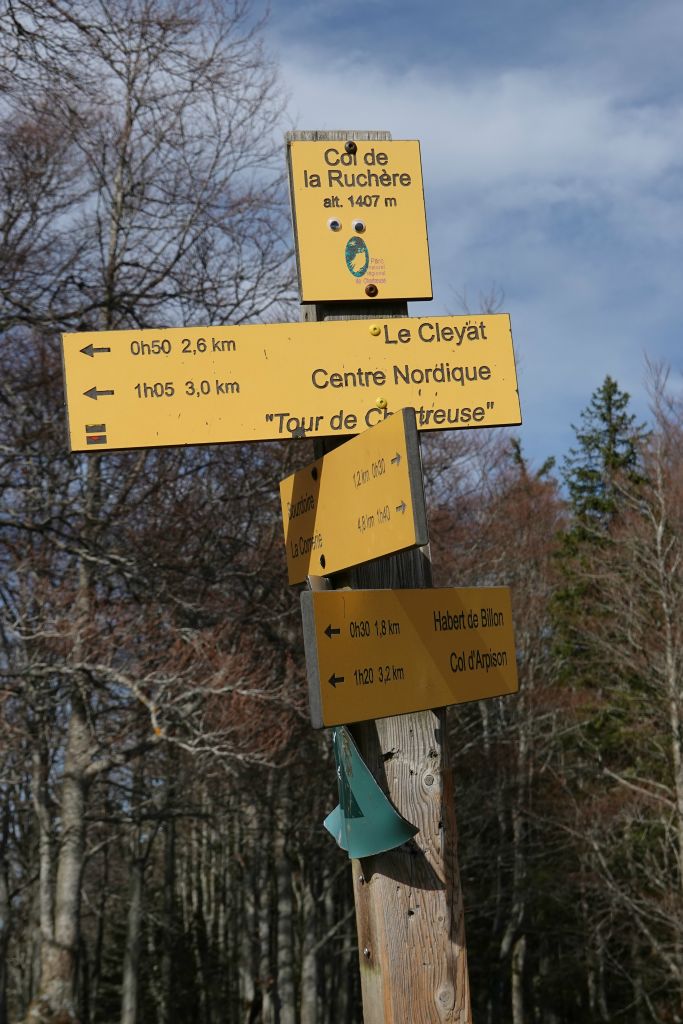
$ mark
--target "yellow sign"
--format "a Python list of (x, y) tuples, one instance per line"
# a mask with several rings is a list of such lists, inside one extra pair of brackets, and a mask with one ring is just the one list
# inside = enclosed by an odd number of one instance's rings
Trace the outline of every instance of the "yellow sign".
[(317, 728), (397, 715), (517, 692), (518, 686), (509, 588), (498, 587), (470, 589), (438, 589), (304, 592), (301, 596), (312, 725)]
[(406, 318), (308, 323), (131, 330), (63, 335), (63, 349), (71, 450), (84, 451), (356, 434), (408, 406), (416, 409), (418, 430), (514, 425), (521, 421), (509, 316), (497, 314), (467, 317)]
[(289, 143), (290, 181), (301, 298), (303, 302), (381, 299), (432, 299), (432, 291), (419, 145), (418, 141), (293, 141)]
[(309, 575), (327, 575), (384, 555), (428, 542), (423, 484), (414, 409), (405, 409), (378, 425), (362, 433), (280, 483), (280, 490), (289, 580), (291, 584), (302, 582)]

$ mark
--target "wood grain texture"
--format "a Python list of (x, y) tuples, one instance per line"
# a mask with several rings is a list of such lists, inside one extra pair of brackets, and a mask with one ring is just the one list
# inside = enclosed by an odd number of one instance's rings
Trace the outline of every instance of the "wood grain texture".
[[(365, 1024), (470, 1024), (471, 1016), (462, 895), (458, 865), (453, 777), (448, 758), (445, 708), (354, 725), (352, 732), (366, 764), (400, 813), (419, 828), (418, 834), (400, 849), (352, 863)], [(425, 548), (387, 556), (331, 578), (332, 588), (350, 587), (354, 589), (429, 587), (432, 582), (429, 549)], [(407, 316), (406, 302), (325, 303), (302, 306), (303, 321)], [(390, 132), (310, 132), (289, 132), (286, 140), (391, 140)], [(316, 458), (345, 441), (343, 437), (316, 441)]]
[(364, 1008), (366, 1024), (408, 1021), (420, 1024), (444, 1021), (464, 1023), (471, 1020), (464, 932), (464, 919), (457, 860), (457, 846), (452, 777), (443, 743), (444, 711), (436, 711), (365, 723), (353, 730), (364, 758), (398, 810), (421, 830), (411, 841), (394, 851), (353, 863)]

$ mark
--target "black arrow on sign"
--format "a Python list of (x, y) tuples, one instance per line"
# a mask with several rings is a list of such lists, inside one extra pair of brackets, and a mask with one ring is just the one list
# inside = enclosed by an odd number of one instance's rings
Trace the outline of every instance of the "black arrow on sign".
[(323, 632), (331, 639), (333, 635), (339, 635), (341, 631), (340, 628), (333, 628), (330, 623)]
[(112, 350), (107, 347), (94, 347), (92, 343), (79, 350), (84, 354), (85, 354), (93, 358), (95, 353), (108, 353)]
[(110, 396), (114, 395), (114, 390), (98, 390), (97, 387), (93, 387), (82, 394), (87, 397), (96, 400), (101, 396)]
[(333, 673), (330, 677), (328, 681), (332, 686), (336, 688), (336, 685), (344, 681), (345, 677), (341, 676), (337, 676)]
[(399, 465), (401, 460), (401, 454), (397, 452), (395, 456), (390, 460), (392, 464)]
[(405, 512), (407, 508), (405, 501), (402, 501), (400, 505), (396, 506), (396, 511), (398, 512), (405, 513)]

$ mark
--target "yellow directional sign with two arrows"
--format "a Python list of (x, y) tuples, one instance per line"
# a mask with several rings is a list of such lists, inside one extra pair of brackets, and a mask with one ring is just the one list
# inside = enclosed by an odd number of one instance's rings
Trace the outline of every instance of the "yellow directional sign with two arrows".
[(333, 591), (304, 592), (301, 596), (311, 718), (314, 727), (337, 725), (418, 711), (517, 692), (518, 684), (509, 588), (490, 588)]
[(280, 483), (280, 491), (289, 579), (290, 584), (302, 582), (308, 575), (327, 575), (384, 555), (428, 542), (424, 494), (415, 413), (413, 409), (404, 409), (375, 427), (365, 431)]

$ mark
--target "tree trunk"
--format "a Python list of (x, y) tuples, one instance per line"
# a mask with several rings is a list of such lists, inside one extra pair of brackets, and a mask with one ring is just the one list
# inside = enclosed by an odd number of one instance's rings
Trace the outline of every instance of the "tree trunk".
[(317, 960), (316, 937), (316, 911), (315, 900), (308, 875), (304, 868), (302, 875), (302, 901), (303, 935), (301, 965), (301, 979), (300, 983), (301, 1001), (300, 1024), (318, 1024), (317, 1001)]
[(135, 856), (130, 865), (129, 899), (126, 942), (123, 967), (122, 992), (121, 1024), (136, 1024), (138, 1013), (139, 989), (139, 967), (141, 947), (141, 934), (144, 879), (144, 859), (140, 856)]
[(265, 829), (266, 846), (259, 860), (256, 876), (257, 882), (258, 928), (259, 961), (258, 966), (258, 982), (261, 992), (261, 1024), (275, 1024), (275, 1005), (273, 997), (273, 978), (275, 967), (271, 959), (270, 943), (271, 931), (271, 888), (270, 879), (271, 859), (268, 851), (272, 850), (270, 829)]
[(525, 1019), (524, 1012), (524, 993), (523, 989), (526, 948), (526, 936), (522, 934), (516, 940), (512, 951), (511, 964), (511, 1000), (512, 1024), (524, 1024)]
[[(359, 753), (398, 811), (420, 830), (414, 840), (394, 850), (352, 864), (364, 1014), (368, 1022), (430, 1024), (437, 1020), (470, 1024), (471, 1016), (464, 924), (464, 910), (458, 865), (453, 772), (448, 756), (446, 711), (442, 709), (362, 723), (351, 728)], [(334, 588), (348, 585), (353, 589), (430, 587), (432, 582), (429, 555), (426, 549), (391, 555), (335, 575)], [(406, 301), (367, 302), (321, 303), (302, 306), (302, 319), (309, 322), (339, 319), (369, 319), (407, 316)], [(289, 140), (389, 140), (389, 132), (289, 132)], [(339, 438), (316, 439), (314, 451), (317, 458), (338, 445)]]
[(526, 873), (527, 869), (525, 812), (527, 804), (528, 774), (528, 756), (531, 743), (531, 720), (528, 710), (528, 702), (533, 691), (533, 672), (527, 671), (525, 678), (525, 685), (516, 702), (516, 776), (511, 817), (512, 821), (513, 865), (511, 904), (506, 928), (502, 939), (500, 955), (503, 960), (510, 959), (511, 1001), (512, 1024), (524, 1024), (524, 972), (526, 948), (526, 938), (523, 929), (526, 907)]
[(275, 841), (277, 896), (277, 997), (279, 1015), (279, 1024), (296, 1024), (295, 990), (294, 985), (292, 905), (291, 872), (285, 849), (285, 827), (289, 809), (289, 802), (285, 794), (280, 822)]
[(249, 834), (258, 829), (253, 803), (239, 801), (238, 824), (240, 831), (239, 847), (243, 861), (240, 891), (241, 899), (240, 914), (242, 926), (239, 936), (239, 989), (242, 1014), (240, 1019), (246, 1024), (254, 1024), (258, 1019), (260, 1011), (260, 994), (257, 983), (258, 966), (257, 945), (258, 928), (257, 921), (258, 905), (256, 897), (255, 865), (249, 855)]
[(78, 1021), (75, 996), (80, 928), (80, 901), (85, 839), (85, 811), (87, 795), (85, 768), (88, 762), (90, 737), (84, 708), (78, 695), (74, 693), (68, 730), (61, 804), (62, 833), (60, 840), (55, 897), (55, 921), (53, 938), (44, 945), (41, 961), (41, 974), (39, 992), (29, 1008), (28, 1020), (33, 1024), (70, 1024)]
[(38, 910), (40, 939), (39, 952), (40, 962), (48, 945), (54, 941), (54, 914), (52, 829), (48, 804), (47, 767), (48, 755), (40, 735), (35, 735), (34, 740), (34, 748), (32, 752), (32, 804), (38, 828)]
[(102, 974), (102, 968), (105, 933), (105, 924), (108, 898), (110, 891), (110, 874), (109, 870), (110, 856), (109, 846), (105, 845), (102, 851), (103, 861), (101, 889), (97, 905), (97, 921), (96, 932), (90, 977), (90, 1002), (93, 1014), (97, 1015), (99, 993)]
[(7, 957), (8, 949), (11, 907), (10, 903), (8, 879), (8, 866), (6, 852), (6, 847), (8, 835), (9, 817), (6, 811), (3, 822), (3, 832), (0, 838), (0, 974), (0, 1024), (8, 1024), (8, 1009), (7, 1005), (8, 977)]
[[(667, 620), (665, 638), (666, 643), (665, 660), (665, 669), (669, 703), (669, 717), (671, 752), (675, 799), (678, 872), (678, 881), (679, 891), (683, 895), (683, 734), (681, 726), (681, 703), (680, 684), (676, 667), (676, 651), (672, 638), (673, 628)], [(679, 949), (679, 967), (681, 976), (683, 976), (683, 960)]]
[(176, 857), (175, 844), (175, 821), (170, 817), (165, 825), (163, 906), (162, 914), (161, 963), (160, 1024), (171, 1024), (173, 1018), (174, 976), (174, 962), (173, 951), (176, 931), (175, 910), (175, 880), (176, 872), (175, 861)]

